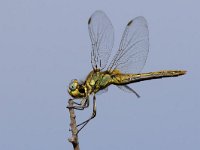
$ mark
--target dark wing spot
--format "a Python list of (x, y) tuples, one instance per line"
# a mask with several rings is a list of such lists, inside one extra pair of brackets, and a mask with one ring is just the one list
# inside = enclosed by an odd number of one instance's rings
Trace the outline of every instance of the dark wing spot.
[(133, 20), (132, 20), (128, 22), (127, 26), (130, 26), (132, 24)]
[(91, 16), (88, 21), (88, 24), (92, 23), (91, 22)]

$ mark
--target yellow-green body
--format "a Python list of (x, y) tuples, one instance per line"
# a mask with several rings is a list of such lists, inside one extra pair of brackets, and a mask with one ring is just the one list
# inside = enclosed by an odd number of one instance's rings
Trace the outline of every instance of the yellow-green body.
[(187, 72), (186, 71), (180, 70), (167, 70), (154, 72), (135, 74), (122, 74), (119, 70), (115, 70), (111, 72), (107, 71), (102, 72), (99, 70), (94, 70), (96, 71), (91, 71), (88, 75), (84, 83), (83, 84), (79, 84), (77, 80), (73, 81), (76, 83), (76, 89), (72, 91), (73, 90), (69, 90), (69, 94), (73, 97), (76, 98), (80, 98), (87, 97), (91, 94), (93, 93), (95, 94), (99, 91), (104, 89), (110, 85), (112, 84), (115, 85), (124, 85), (132, 83), (141, 81), (154, 79), (168, 77), (174, 77), (178, 76), (183, 75)]

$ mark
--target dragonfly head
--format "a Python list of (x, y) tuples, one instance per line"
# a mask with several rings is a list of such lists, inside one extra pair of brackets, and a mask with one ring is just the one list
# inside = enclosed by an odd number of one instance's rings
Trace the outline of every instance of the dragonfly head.
[(83, 84), (79, 84), (78, 80), (76, 79), (74, 79), (74, 81), (73, 79), (69, 85), (68, 92), (72, 97), (76, 98), (80, 98), (85, 97), (86, 93), (86, 91), (85, 93), (86, 89), (84, 85)]

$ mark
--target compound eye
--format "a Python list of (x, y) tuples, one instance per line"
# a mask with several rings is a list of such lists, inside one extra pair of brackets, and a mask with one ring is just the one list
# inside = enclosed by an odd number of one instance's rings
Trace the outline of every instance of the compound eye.
[(76, 90), (78, 84), (77, 80), (72, 80), (72, 81), (69, 85), (69, 89), (72, 91)]
[(72, 82), (69, 86), (69, 89), (73, 91), (76, 89), (76, 85), (73, 83)]

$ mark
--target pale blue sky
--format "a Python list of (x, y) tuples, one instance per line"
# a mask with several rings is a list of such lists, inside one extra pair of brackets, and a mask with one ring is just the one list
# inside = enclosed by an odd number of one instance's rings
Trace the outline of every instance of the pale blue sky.
[[(147, 1), (141, 0), (108, 1), (104, 0), (98, 1), (87, 0), (81, 1), (57, 0), (0, 0), (0, 7), (0, 149), (5, 150), (68, 150), (73, 148), (66, 140), (70, 137), (69, 126), (69, 115), (66, 107), (69, 96), (67, 92), (68, 83), (75, 78), (83, 80), (91, 69), (90, 56), (91, 45), (87, 28), (87, 20), (94, 11), (99, 9), (105, 11), (112, 22), (115, 29), (115, 44), (113, 52), (117, 50), (124, 27), (130, 19), (139, 16), (144, 16), (148, 21), (150, 36), (150, 52), (143, 72), (147, 72), (168, 69), (186, 69), (189, 73), (182, 77), (148, 81), (130, 85), (142, 96), (138, 100), (135, 95), (123, 92), (112, 86), (107, 93), (97, 96), (97, 117), (89, 123), (79, 135), (81, 149), (95, 150), (114, 149), (121, 150), (125, 149), (132, 150), (200, 150), (200, 97), (199, 82), (200, 72), (199, 68), (200, 48), (200, 2), (193, 0), (189, 1), (177, 0), (160, 1), (156, 0)], [(91, 108), (77, 113), (79, 122), (88, 118), (91, 112)]]

